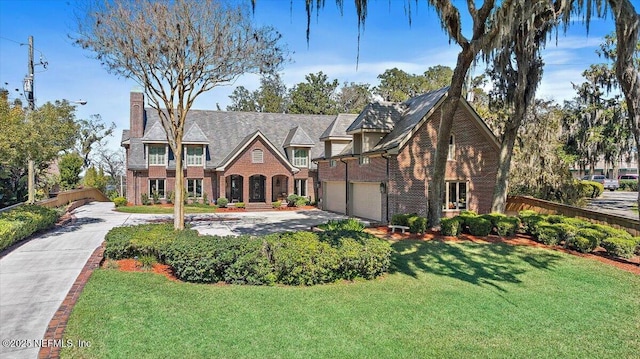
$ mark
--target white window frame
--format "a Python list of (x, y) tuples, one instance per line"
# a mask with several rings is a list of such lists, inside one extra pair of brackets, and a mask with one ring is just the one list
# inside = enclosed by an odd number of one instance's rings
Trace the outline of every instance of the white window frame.
[[(186, 179), (187, 183), (187, 187), (186, 185), (187, 193), (187, 198), (202, 198), (203, 188), (203, 179), (190, 178), (192, 179)], [(197, 186), (198, 182), (199, 184), (200, 193), (193, 193), (197, 190)], [(193, 190), (195, 191), (190, 191), (191, 188), (195, 189)]]
[(261, 149), (254, 149), (252, 152), (252, 163), (264, 163), (264, 151)]
[[(147, 145), (147, 162), (149, 166), (167, 166), (167, 145)], [(152, 149), (163, 149), (163, 154), (156, 153), (152, 153)]]
[[(443, 211), (453, 211), (468, 210), (469, 198), (469, 181), (461, 181), (445, 181), (445, 193), (443, 207)], [(455, 197), (450, 191), (451, 184), (455, 184)], [(464, 185), (464, 197), (460, 196), (460, 189), (461, 185)]]
[(307, 189), (307, 185), (308, 183), (307, 179), (294, 179), (294, 193), (299, 196), (307, 197), (307, 193), (308, 193)]
[(166, 179), (162, 179), (161, 178), (157, 179), (149, 179), (148, 182), (148, 194), (151, 199), (153, 196), (153, 192), (152, 188), (154, 187), (153, 184), (155, 184), (155, 188), (158, 188), (160, 183), (162, 183), (162, 192), (158, 191), (159, 195), (159, 198), (165, 199), (166, 197)]
[[(305, 148), (295, 148), (292, 150), (293, 164), (296, 167), (308, 167), (308, 162), (309, 150)], [(303, 156), (299, 153), (301, 150), (304, 154)]]
[(455, 155), (456, 146), (455, 145), (455, 138), (453, 134), (450, 137), (448, 148), (448, 151), (447, 160), (455, 160), (456, 156)]
[(366, 165), (370, 163), (370, 158), (367, 156), (361, 156), (363, 155), (359, 156), (359, 165)]
[[(204, 147), (200, 146), (185, 146), (185, 162), (187, 166), (203, 166), (204, 162)], [(190, 149), (192, 151), (198, 150), (198, 149), (202, 152), (199, 154), (193, 153), (189, 153)]]

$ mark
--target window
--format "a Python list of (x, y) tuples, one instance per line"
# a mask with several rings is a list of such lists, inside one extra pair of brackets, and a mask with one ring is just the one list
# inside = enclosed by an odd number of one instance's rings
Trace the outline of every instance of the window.
[(148, 164), (151, 165), (162, 165), (162, 166), (166, 165), (166, 146), (162, 145), (159, 146), (155, 145), (151, 146), (151, 144), (148, 148)]
[(467, 182), (445, 182), (445, 192), (446, 190), (443, 206), (444, 210), (467, 210)]
[(452, 134), (450, 137), (448, 149), (448, 153), (447, 160), (455, 160), (455, 142), (454, 137)]
[(202, 197), (202, 179), (187, 179), (187, 197), (190, 198), (198, 198)]
[(308, 150), (306, 149), (294, 149), (293, 152), (294, 162), (293, 160), (293, 165), (297, 167), (308, 167)]
[(202, 166), (203, 164), (203, 147), (199, 146), (190, 146), (186, 147), (186, 162), (187, 166)]
[(330, 167), (336, 167), (337, 165), (337, 161), (335, 160), (330, 160)]
[(295, 194), (299, 196), (307, 196), (307, 180), (305, 179), (295, 179)]
[(149, 194), (148, 192), (149, 197), (153, 197), (155, 192), (157, 192), (159, 198), (165, 198), (165, 180), (163, 179), (150, 179), (148, 188), (149, 190)]
[(263, 155), (263, 151), (259, 149), (256, 149), (252, 151), (252, 163), (263, 163), (264, 161)]
[(360, 156), (359, 159), (359, 164), (362, 165), (369, 164), (370, 162), (370, 158), (366, 156)]

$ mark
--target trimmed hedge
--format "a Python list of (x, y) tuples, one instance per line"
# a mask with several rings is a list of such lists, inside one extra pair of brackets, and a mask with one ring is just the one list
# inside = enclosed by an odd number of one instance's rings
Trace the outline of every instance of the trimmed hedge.
[(585, 197), (596, 198), (600, 196), (604, 191), (604, 185), (598, 182), (592, 181), (584, 181), (585, 180), (581, 181), (581, 183), (584, 188), (585, 193), (583, 193)]
[[(114, 228), (107, 234), (105, 256), (113, 259), (130, 258), (135, 256), (152, 255), (173, 268), (175, 274), (179, 279), (190, 282), (213, 283), (221, 281), (234, 284), (269, 285), (276, 283), (292, 285), (312, 285), (359, 277), (369, 279), (377, 277), (389, 269), (391, 249), (389, 243), (363, 231), (350, 220), (333, 226), (344, 229), (326, 231), (319, 234), (308, 232), (295, 232), (256, 237), (243, 236), (239, 237), (199, 236), (196, 231), (188, 230), (175, 232), (170, 225), (154, 224)], [(347, 230), (343, 228), (357, 228), (357, 230)]]
[(467, 222), (469, 227), (470, 234), (478, 236), (486, 236), (490, 234), (493, 226), (490, 220), (480, 216), (475, 217), (470, 217)]
[(632, 191), (637, 192), (638, 190), (638, 181), (636, 180), (619, 180), (619, 189), (625, 191)]
[(415, 213), (409, 214), (396, 214), (392, 216), (391, 224), (393, 225), (408, 226), (410, 233), (425, 233), (427, 229), (427, 225), (428, 223), (426, 218), (422, 217)]
[(8, 211), (0, 213), (0, 252), (14, 243), (24, 239), (36, 232), (42, 230), (52, 227), (57, 221), (59, 216), (56, 210), (34, 205), (23, 205)]
[(365, 227), (359, 220), (352, 218), (347, 219), (339, 220), (329, 220), (327, 223), (319, 225), (317, 227), (326, 231), (340, 230), (344, 230), (363, 231)]
[(459, 235), (462, 231), (462, 226), (463, 220), (459, 216), (451, 218), (445, 218), (441, 219), (441, 234), (447, 236), (455, 236)]
[(588, 253), (591, 252), (600, 245), (601, 241), (606, 238), (606, 234), (604, 234), (595, 229), (587, 228), (579, 229), (574, 237), (566, 243), (568, 247), (570, 247), (584, 253)]
[(629, 238), (614, 237), (603, 240), (601, 244), (604, 249), (611, 255), (623, 258), (629, 258), (633, 257), (637, 247), (640, 247), (640, 242), (638, 242), (636, 238)]
[(111, 201), (113, 201), (116, 207), (126, 206), (127, 204), (127, 199), (124, 197), (116, 197)]

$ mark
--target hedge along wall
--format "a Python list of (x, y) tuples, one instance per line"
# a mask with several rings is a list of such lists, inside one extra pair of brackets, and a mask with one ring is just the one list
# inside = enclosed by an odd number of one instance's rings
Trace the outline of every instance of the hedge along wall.
[(594, 211), (557, 203), (524, 196), (516, 196), (507, 198), (506, 212), (512, 214), (516, 214), (523, 210), (532, 210), (542, 214), (560, 214), (566, 217), (571, 217), (583, 219), (599, 224), (609, 225), (614, 228), (625, 230), (634, 236), (640, 236), (640, 221), (620, 216)]

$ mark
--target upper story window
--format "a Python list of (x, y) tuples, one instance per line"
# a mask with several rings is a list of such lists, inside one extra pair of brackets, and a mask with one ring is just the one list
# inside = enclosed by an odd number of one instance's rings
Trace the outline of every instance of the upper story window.
[(448, 153), (447, 160), (455, 160), (455, 140), (453, 135), (450, 136), (450, 137), (448, 149)]
[(361, 165), (365, 165), (370, 163), (370, 158), (367, 156), (359, 156), (359, 164)]
[(337, 161), (332, 159), (331, 161), (330, 159), (330, 167), (336, 167), (337, 165)]
[(297, 167), (308, 167), (308, 150), (306, 149), (294, 149), (293, 152), (293, 165)]
[(151, 165), (162, 166), (166, 165), (167, 161), (166, 162), (167, 154), (167, 150), (165, 145), (150, 145), (148, 148), (148, 164)]
[(252, 163), (264, 163), (264, 159), (263, 152), (261, 149), (256, 149), (252, 151)]
[(186, 162), (187, 166), (202, 166), (204, 161), (203, 160), (203, 156), (204, 152), (202, 146), (187, 146), (186, 149)]

